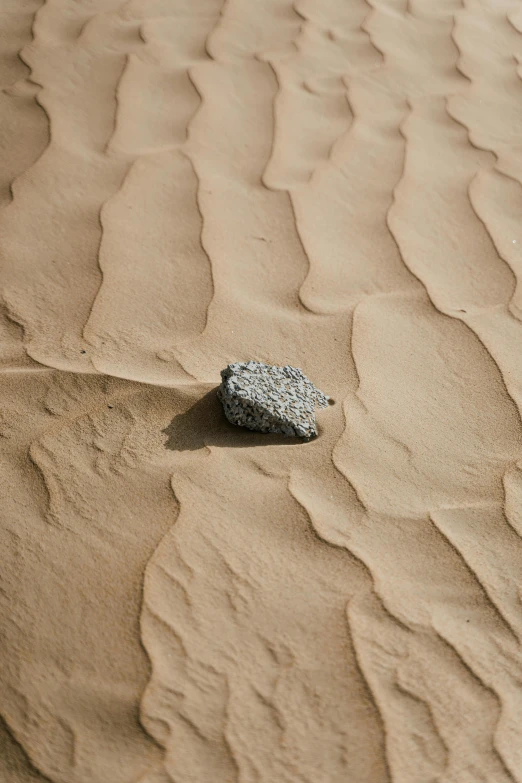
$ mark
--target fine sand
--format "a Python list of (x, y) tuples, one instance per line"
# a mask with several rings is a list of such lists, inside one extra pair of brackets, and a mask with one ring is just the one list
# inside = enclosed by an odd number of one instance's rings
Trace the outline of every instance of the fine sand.
[[(3, 0), (0, 10), (0, 514), (0, 783), (521, 783), (522, 779), (522, 286), (522, 4), (514, 0)], [(318, 414), (320, 437), (308, 443), (249, 432), (226, 423), (215, 390), (226, 363), (250, 359), (299, 367), (336, 403)]]

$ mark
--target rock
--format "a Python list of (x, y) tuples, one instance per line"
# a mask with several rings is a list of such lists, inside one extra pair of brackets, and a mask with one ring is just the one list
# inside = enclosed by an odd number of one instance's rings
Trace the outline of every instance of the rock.
[(275, 433), (308, 439), (317, 435), (315, 416), (315, 407), (323, 408), (328, 406), (329, 398), (316, 388), (308, 378), (298, 369), (287, 365), (282, 367), (251, 361), (244, 363), (234, 363), (227, 366), (221, 373), (222, 382), (218, 390), (218, 396), (222, 403), (226, 417), (232, 423), (255, 431)]

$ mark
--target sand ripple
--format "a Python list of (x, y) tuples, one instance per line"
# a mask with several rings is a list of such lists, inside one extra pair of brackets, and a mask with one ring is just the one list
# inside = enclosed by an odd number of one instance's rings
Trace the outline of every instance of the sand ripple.
[[(4, 667), (0, 679), (0, 778), (7, 783), (435, 783), (522, 783), (521, 570), (522, 560), (522, 300), (521, 163), (522, 13), (516, 0), (323, 0), (239, 2), (235, 0), (7, 0), (0, 11), (1, 30), (0, 329), (2, 565), (0, 583)], [(248, 358), (298, 366), (337, 403), (319, 415), (320, 438), (300, 445), (239, 431), (224, 421), (214, 391), (223, 365)]]

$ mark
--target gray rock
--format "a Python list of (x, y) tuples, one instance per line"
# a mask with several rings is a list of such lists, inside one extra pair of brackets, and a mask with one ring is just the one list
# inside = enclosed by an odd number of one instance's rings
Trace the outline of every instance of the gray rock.
[(222, 403), (226, 417), (232, 423), (256, 431), (275, 433), (308, 439), (317, 435), (315, 416), (315, 407), (323, 408), (328, 406), (329, 398), (316, 388), (308, 378), (299, 369), (288, 366), (281, 367), (251, 361), (244, 363), (234, 363), (227, 366), (221, 373), (222, 382), (218, 390), (218, 396)]

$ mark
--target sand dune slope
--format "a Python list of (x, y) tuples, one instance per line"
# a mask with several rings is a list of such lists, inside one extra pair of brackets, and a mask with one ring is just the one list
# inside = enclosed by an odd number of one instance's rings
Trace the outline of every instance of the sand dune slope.
[[(518, 0), (300, 0), (78, 0), (5, 0), (0, 11), (0, 374), (1, 552), (0, 781), (19, 783), (522, 783), (522, 363), (522, 160), (520, 148), (522, 81), (522, 12)], [(215, 391), (223, 365), (248, 358), (300, 367), (335, 403), (319, 414), (320, 437), (307, 444), (243, 431), (225, 422)]]

